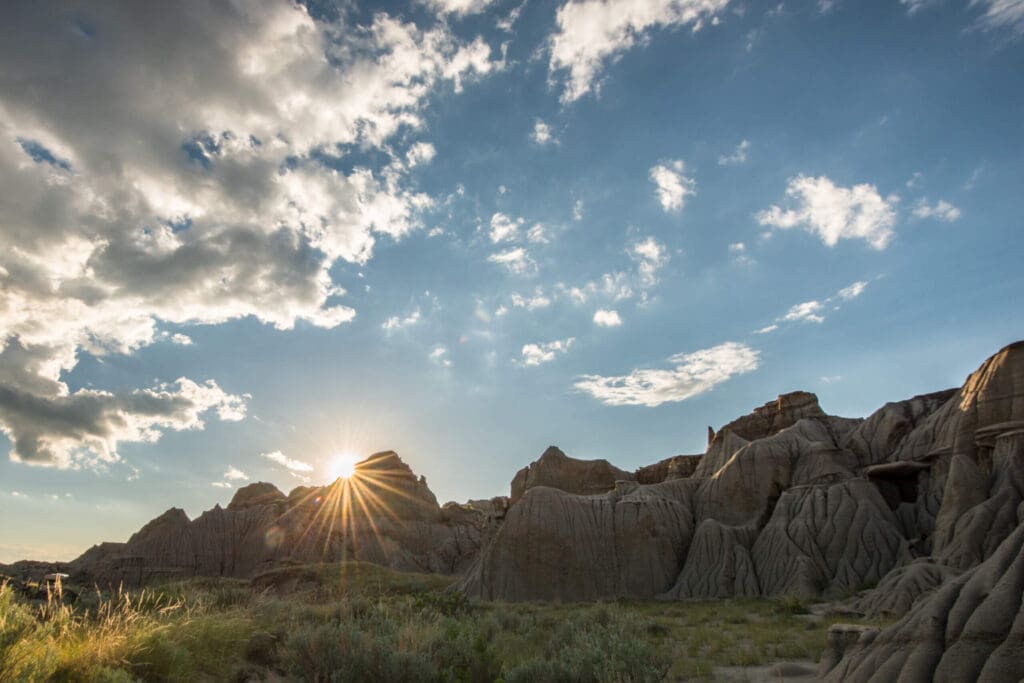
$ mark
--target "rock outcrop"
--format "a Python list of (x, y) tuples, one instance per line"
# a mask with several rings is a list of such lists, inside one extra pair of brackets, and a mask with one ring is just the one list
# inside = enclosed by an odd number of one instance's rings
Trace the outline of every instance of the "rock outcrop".
[(357, 465), (353, 476), (322, 487), (298, 487), (287, 496), (269, 483), (253, 483), (238, 490), (226, 508), (216, 506), (191, 521), (182, 509), (172, 508), (140, 529), (125, 543), (109, 543), (93, 547), (73, 562), (73, 567), (99, 582), (137, 584), (160, 577), (197, 575), (247, 577), (286, 561), (309, 562), (348, 559), (368, 561), (403, 570), (449, 573), (461, 572), (476, 558), (481, 544), (496, 524), (501, 502), (496, 498), (489, 512), (469, 506), (440, 506), (425, 483), (393, 451), (375, 454)]
[(605, 493), (615, 487), (615, 482), (621, 480), (635, 480), (635, 475), (612, 466), (607, 460), (580, 460), (569, 457), (554, 445), (545, 450), (539, 459), (516, 473), (511, 485), (510, 503), (515, 504), (529, 489), (542, 486), (556, 488), (566, 492), (584, 495)]
[[(874, 614), (901, 614), (966, 570), (991, 558), (1019, 521), (1024, 500), (1024, 345), (1018, 342), (988, 359), (961, 387), (887, 404), (865, 420), (827, 416), (812, 393), (798, 392), (783, 395), (713, 433), (706, 453), (669, 477), (670, 463), (636, 470), (635, 482), (603, 461), (585, 466), (557, 451), (558, 459), (542, 456), (560, 467), (559, 477), (546, 472), (549, 488), (531, 488), (530, 469), (517, 474), (507, 518), (458, 587), (468, 593), (491, 599), (525, 600), (536, 599), (572, 600), (659, 595), (667, 599), (783, 595), (838, 598), (857, 593), (854, 609)], [(636, 522), (618, 525), (621, 505), (634, 506), (647, 534), (636, 548), (652, 554), (642, 561), (625, 552), (623, 530), (637, 534)], [(657, 479), (657, 495), (638, 496), (624, 491), (648, 491)], [(539, 467), (531, 485), (539, 483)]]

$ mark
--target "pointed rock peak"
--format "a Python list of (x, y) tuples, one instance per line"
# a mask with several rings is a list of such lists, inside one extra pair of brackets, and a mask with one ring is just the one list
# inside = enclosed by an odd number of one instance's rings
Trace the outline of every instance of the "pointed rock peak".
[(153, 522), (178, 523), (183, 523), (187, 524), (190, 520), (184, 510), (176, 507), (172, 507), (166, 511), (161, 515), (153, 520)]
[(559, 448), (551, 444), (543, 453), (540, 458), (540, 460), (564, 459), (568, 459), (568, 456)]
[(375, 470), (399, 471), (413, 475), (411, 468), (405, 463), (395, 451), (388, 450), (375, 453), (355, 464), (356, 471)]
[(286, 499), (283, 493), (272, 484), (265, 482), (257, 482), (243, 487), (237, 491), (227, 507), (228, 510), (237, 510), (255, 506), (272, 504)]

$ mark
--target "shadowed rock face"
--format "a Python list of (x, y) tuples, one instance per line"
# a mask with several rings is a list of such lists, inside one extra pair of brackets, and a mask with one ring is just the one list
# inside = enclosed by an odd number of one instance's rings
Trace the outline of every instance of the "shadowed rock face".
[(635, 475), (616, 468), (605, 460), (580, 460), (569, 457), (556, 447), (552, 446), (545, 450), (539, 459), (517, 473), (512, 481), (510, 500), (513, 504), (521, 498), (528, 489), (541, 486), (553, 487), (570, 493), (586, 495), (603, 493), (613, 489), (617, 480), (635, 480)]
[(477, 554), (482, 538), (495, 523), (495, 515), (470, 506), (440, 506), (422, 478), (418, 478), (393, 451), (376, 454), (357, 465), (354, 477), (321, 487), (298, 487), (286, 496), (270, 483), (254, 483), (239, 489), (226, 509), (216, 506), (190, 521), (183, 510), (173, 508), (141, 528), (126, 543), (95, 546), (71, 564), (99, 582), (139, 584), (155, 577), (205, 575), (247, 577), (285, 561), (311, 562), (356, 559), (406, 570), (452, 573), (464, 570)]

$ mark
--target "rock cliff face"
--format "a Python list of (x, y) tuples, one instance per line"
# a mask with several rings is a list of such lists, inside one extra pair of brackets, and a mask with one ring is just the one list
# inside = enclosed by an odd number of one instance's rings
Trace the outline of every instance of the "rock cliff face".
[[(707, 452), (667, 478), (667, 461), (629, 475), (600, 462), (545, 457), (543, 487), (521, 472), (513, 483), (513, 502), (506, 520), (457, 587), (465, 593), (489, 599), (526, 600), (573, 600), (660, 595), (666, 599), (785, 595), (836, 598), (856, 593), (855, 610), (901, 615), (951, 580), (995, 557), (1024, 517), (1024, 342), (1003, 348), (967, 378), (964, 386), (888, 404), (864, 420), (827, 416), (812, 393), (785, 394), (712, 433)], [(582, 487), (580, 472), (601, 472)]]
[(238, 490), (226, 508), (216, 506), (190, 521), (183, 510), (172, 508), (140, 529), (125, 543), (106, 543), (92, 548), (72, 563), (75, 569), (100, 582), (138, 584), (157, 577), (203, 575), (247, 577), (285, 561), (306, 562), (352, 559), (368, 561), (403, 570), (448, 573), (461, 572), (475, 559), (482, 541), (504, 513), (504, 499), (491, 501), (491, 510), (455, 505), (440, 507), (422, 478), (418, 478), (394, 452), (378, 453), (357, 465), (354, 477), (321, 487), (298, 487), (287, 496), (269, 483), (253, 483)]

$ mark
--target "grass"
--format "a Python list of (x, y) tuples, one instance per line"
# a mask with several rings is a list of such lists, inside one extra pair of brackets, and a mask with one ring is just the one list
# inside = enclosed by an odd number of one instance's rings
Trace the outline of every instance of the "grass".
[(126, 682), (131, 681), (467, 681), (611, 682), (708, 679), (716, 666), (747, 666), (788, 659), (818, 659), (831, 621), (808, 618), (805, 605), (795, 600), (731, 600), (708, 602), (611, 602), (580, 605), (478, 603), (444, 591), (452, 579), (438, 576), (398, 573), (364, 562), (283, 567), (253, 580), (197, 579), (168, 583), (133, 592), (84, 593), (73, 606), (63, 604), (58, 595), (34, 603), (19, 597), (10, 585), (0, 585), (0, 681)]

